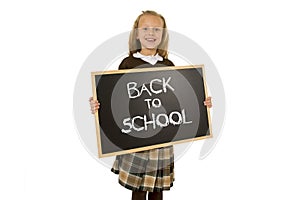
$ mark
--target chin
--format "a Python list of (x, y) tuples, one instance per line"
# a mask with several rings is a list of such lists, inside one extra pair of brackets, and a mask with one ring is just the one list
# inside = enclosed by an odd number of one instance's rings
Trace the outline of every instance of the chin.
[(158, 48), (158, 45), (149, 45), (145, 46), (146, 49), (153, 50)]
[(146, 49), (151, 50), (156, 50), (158, 48), (156, 47), (146, 47)]

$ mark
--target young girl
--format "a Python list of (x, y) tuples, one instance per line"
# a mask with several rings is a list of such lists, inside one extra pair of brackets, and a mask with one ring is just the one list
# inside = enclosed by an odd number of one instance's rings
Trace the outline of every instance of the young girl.
[[(148, 200), (161, 200), (163, 197), (163, 190), (170, 190), (173, 184), (174, 178), (174, 159), (173, 146), (170, 146), (161, 148), (123, 155), (117, 156), (112, 168), (112, 172), (119, 174), (119, 183), (126, 188), (132, 190), (132, 200), (145, 200), (148, 192)], [(146, 11), (139, 15), (135, 22), (129, 38), (129, 56), (122, 61), (118, 69), (130, 69), (138, 67), (150, 67), (173, 66), (175, 65), (168, 59), (168, 53), (167, 51), (169, 39), (165, 20), (163, 16), (153, 11)], [(91, 110), (93, 114), (99, 109), (100, 103), (91, 97), (89, 100), (90, 102)], [(204, 101), (204, 105), (210, 107), (212, 106), (210, 96)]]

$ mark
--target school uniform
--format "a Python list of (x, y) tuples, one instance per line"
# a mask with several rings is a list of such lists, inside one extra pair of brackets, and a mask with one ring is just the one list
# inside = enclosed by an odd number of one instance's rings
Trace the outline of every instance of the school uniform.
[[(116, 159), (112, 167), (111, 171), (119, 175), (119, 183), (126, 188), (133, 191), (137, 191), (160, 192), (164, 190), (169, 190), (173, 186), (174, 176), (174, 151), (173, 146), (165, 147), (154, 149), (128, 154), (116, 156)], [(118, 69), (125, 69), (140, 68), (153, 67), (174, 66), (171, 60), (165, 59), (158, 55), (152, 56), (145, 56), (139, 53), (134, 54), (129, 56), (122, 61)]]

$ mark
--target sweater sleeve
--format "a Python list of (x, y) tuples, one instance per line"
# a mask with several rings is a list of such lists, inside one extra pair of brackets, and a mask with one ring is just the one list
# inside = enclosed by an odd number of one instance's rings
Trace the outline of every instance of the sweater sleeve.
[(128, 68), (127, 65), (127, 58), (126, 58), (124, 59), (123, 59), (119, 66), (119, 70), (123, 69), (127, 69)]
[(166, 61), (166, 65), (169, 66), (175, 66), (175, 65), (171, 60), (167, 59), (164, 61)]

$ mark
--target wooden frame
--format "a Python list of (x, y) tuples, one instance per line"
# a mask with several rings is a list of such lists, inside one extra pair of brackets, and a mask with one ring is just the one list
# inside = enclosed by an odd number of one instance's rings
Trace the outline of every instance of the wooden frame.
[[(99, 158), (103, 157), (112, 156), (130, 153), (147, 150), (155, 148), (159, 148), (181, 143), (194, 141), (198, 140), (205, 139), (212, 137), (212, 133), (210, 111), (208, 107), (205, 107), (205, 113), (208, 125), (208, 129), (204, 136), (200, 136), (173, 141), (168, 142), (164, 142), (157, 144), (155, 144), (139, 147), (128, 149), (122, 149), (118, 151), (114, 152), (104, 152), (102, 148), (103, 148), (102, 140), (103, 134), (101, 134), (100, 118), (99, 110), (94, 114), (95, 116), (96, 132), (97, 140), (98, 154)], [(167, 67), (145, 68), (141, 69), (120, 70), (116, 70), (97, 72), (92, 72), (91, 75), (92, 81), (93, 99), (97, 99), (97, 88), (98, 84), (96, 79), (100, 77), (102, 78), (106, 76), (115, 75), (128, 75), (134, 73), (138, 73), (159, 72), (159, 73), (176, 71), (181, 72), (180, 70), (187, 70), (192, 69), (197, 70), (201, 70), (202, 74), (201, 73), (204, 92), (204, 96), (206, 99), (208, 95), (206, 82), (205, 75), (204, 65), (195, 65), (193, 66), (183, 66)], [(200, 107), (200, 101), (199, 104)]]

